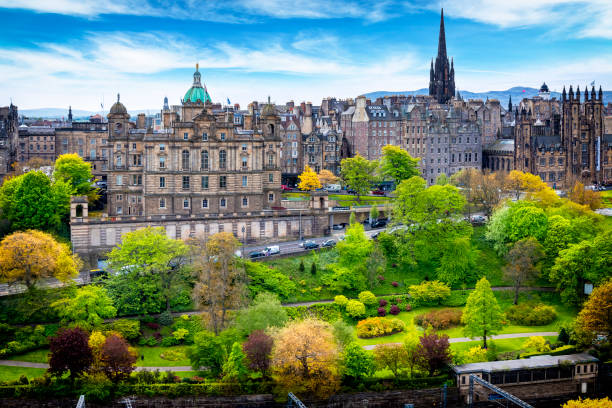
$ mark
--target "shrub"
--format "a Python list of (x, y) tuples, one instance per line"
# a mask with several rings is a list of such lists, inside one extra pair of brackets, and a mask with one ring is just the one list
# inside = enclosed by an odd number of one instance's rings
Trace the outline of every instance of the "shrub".
[(173, 319), (172, 314), (168, 311), (164, 311), (159, 315), (158, 320), (160, 324), (164, 326), (168, 326), (172, 325), (173, 321)]
[(370, 338), (390, 335), (404, 330), (405, 326), (401, 320), (397, 319), (384, 319), (377, 317), (373, 317), (358, 322), (357, 327), (357, 336), (361, 338)]
[(405, 307), (405, 310), (408, 312), (410, 312), (412, 309), (411, 305), (409, 304), (408, 303)]
[(551, 306), (539, 303), (540, 304), (528, 303), (522, 303), (524, 304), (510, 306), (506, 311), (506, 318), (514, 324), (528, 326), (538, 326), (550, 324), (556, 319), (557, 315), (555, 309)]
[(443, 305), (449, 307), (459, 307), (463, 306), (467, 303), (467, 299), (469, 295), (470, 291), (466, 290), (456, 290), (451, 292), (451, 295), (442, 302)]
[(365, 305), (361, 302), (356, 300), (349, 300), (346, 306), (346, 311), (349, 316), (354, 318), (358, 318), (364, 316), (366, 311)]
[(400, 310), (398, 306), (396, 305), (392, 305), (390, 308), (389, 312), (391, 315), (395, 315), (399, 314)]
[(119, 333), (124, 339), (129, 340), (134, 340), (140, 336), (140, 320), (124, 319), (118, 319), (110, 325), (111, 330)]
[(414, 320), (415, 324), (425, 328), (431, 325), (436, 330), (442, 330), (450, 327), (457, 326), (461, 324), (462, 311), (457, 309), (443, 309), (437, 310), (415, 316)]
[(538, 352), (547, 352), (551, 350), (549, 342), (541, 336), (531, 336), (522, 346), (526, 349), (534, 349)]
[(343, 295), (338, 295), (334, 297), (334, 302), (340, 306), (340, 307), (344, 307), (347, 305), (348, 301), (348, 299)]
[(300, 263), (298, 268), (300, 273), (303, 273), (305, 270), (305, 266), (303, 260), (300, 260)]
[(379, 302), (379, 306), (382, 307), (388, 306), (386, 305), (388, 304), (387, 300), (384, 299), (380, 299)]
[(385, 315), (386, 317), (386, 309), (383, 307), (379, 307), (377, 310), (378, 316), (384, 317)]
[(313, 262), (311, 265), (311, 273), (312, 275), (316, 275), (317, 271), (317, 267), (315, 263)]
[(152, 330), (159, 330), (160, 326), (158, 323), (152, 322), (148, 322), (144, 324), (146, 326)]
[(380, 283), (384, 282), (385, 278), (383, 275), (378, 275), (377, 278), (379, 282)]
[(372, 292), (368, 291), (364, 291), (360, 293), (359, 293), (358, 297), (360, 302), (362, 302), (364, 305), (371, 306), (375, 305), (377, 303), (377, 299), (375, 295)]
[(398, 282), (394, 281), (392, 283), (391, 281), (391, 285), (394, 287), (398, 287), (399, 286)]
[(161, 341), (161, 346), (167, 347), (177, 345), (180, 343), (180, 340), (179, 340), (173, 336), (167, 336), (169, 337), (164, 337)]
[(409, 288), (409, 293), (412, 299), (419, 304), (425, 305), (436, 304), (440, 304), (451, 295), (450, 287), (445, 283), (438, 281), (425, 281), (418, 285), (411, 285)]

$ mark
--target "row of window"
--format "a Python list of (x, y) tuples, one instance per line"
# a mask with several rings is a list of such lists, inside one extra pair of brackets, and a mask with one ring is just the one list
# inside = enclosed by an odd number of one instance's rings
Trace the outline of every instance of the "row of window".
[[(546, 166), (546, 162), (547, 162), (546, 158), (541, 157), (539, 161), (540, 166)], [(548, 161), (548, 165), (550, 166), (554, 166), (554, 163), (555, 161), (553, 157), (550, 157)], [(563, 165), (563, 158), (559, 157), (557, 161), (559, 166)]]
[[(210, 153), (206, 150), (202, 150), (200, 155), (201, 157), (200, 164), (201, 170), (209, 169), (211, 166)], [(190, 152), (184, 149), (181, 153), (181, 166), (182, 170), (190, 170)], [(218, 161), (219, 169), (225, 169), (227, 166), (227, 152), (224, 150), (220, 150), (218, 156)], [(241, 157), (241, 168), (244, 170), (248, 169), (248, 157)], [(275, 166), (275, 158), (274, 154), (268, 154), (268, 166)], [(166, 158), (165, 156), (159, 156), (159, 168), (165, 168)]]
[[(371, 132), (371, 136), (377, 136), (381, 137), (383, 136), (387, 136), (387, 130), (382, 131), (380, 130), (376, 131), (376, 130), (372, 131)], [(392, 130), (389, 131), (389, 136), (394, 136), (394, 131)]]
[[(224, 197), (219, 199), (219, 208), (227, 208), (228, 199)], [(209, 208), (209, 198), (205, 198), (200, 201), (201, 203), (201, 208), (205, 209)], [(183, 209), (189, 209), (191, 205), (191, 201), (188, 197), (183, 200)], [(159, 198), (159, 209), (166, 209), (166, 198)], [(241, 197), (241, 206), (244, 208), (248, 207), (249, 204), (248, 197)], [(274, 193), (270, 193), (268, 196), (268, 201), (273, 202), (274, 200)]]

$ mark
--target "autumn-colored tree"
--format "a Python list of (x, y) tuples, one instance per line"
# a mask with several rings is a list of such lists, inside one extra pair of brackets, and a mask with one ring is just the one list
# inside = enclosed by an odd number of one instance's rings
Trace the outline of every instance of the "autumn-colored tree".
[(193, 296), (197, 307), (205, 311), (215, 334), (226, 326), (227, 310), (239, 308), (245, 302), (245, 284), (246, 278), (244, 268), (238, 266), (238, 261), (235, 254), (240, 245), (239, 241), (229, 232), (221, 232), (211, 236), (206, 240), (198, 238), (191, 240), (190, 244), (193, 262), (193, 269), (197, 277), (197, 281), (193, 291)]
[(95, 371), (101, 369), (102, 348), (106, 340), (106, 336), (100, 331), (93, 331), (89, 337), (88, 343), (90, 348), (92, 352), (93, 360), (92, 367)]
[(299, 180), (298, 189), (305, 191), (313, 191), (322, 187), (321, 182), (317, 174), (310, 166), (306, 165), (304, 171), (298, 176)]
[(612, 335), (612, 279), (595, 288), (579, 313), (575, 325), (575, 330), (579, 336), (579, 342), (584, 345), (591, 344), (596, 334), (605, 334), (609, 339)]
[(338, 390), (340, 383), (340, 374), (338, 364), (338, 352), (330, 326), (325, 322), (313, 319), (308, 319), (301, 321), (292, 322), (280, 331), (277, 335), (272, 354), (272, 363), (277, 381), (283, 388), (300, 392), (312, 393), (320, 397), (327, 397)]
[(475, 201), (479, 204), (486, 216), (490, 216), (495, 208), (499, 205), (502, 200), (502, 190), (505, 178), (505, 174), (501, 172), (482, 171), (479, 176), (479, 182), (475, 194)]
[(355, 191), (357, 197), (357, 201), (361, 201), (361, 196), (365, 195), (371, 188), (372, 184), (376, 179), (376, 171), (378, 167), (378, 162), (374, 161), (369, 161), (357, 153), (353, 158), (346, 158), (341, 161), (341, 177), (345, 185), (349, 188)]
[(587, 205), (592, 211), (601, 207), (601, 196), (600, 192), (585, 188), (584, 184), (579, 181), (575, 181), (572, 188), (568, 193), (568, 198), (572, 201), (579, 204), (583, 205)]
[(166, 310), (170, 311), (170, 300), (175, 292), (181, 288), (181, 284), (186, 280), (186, 267), (188, 248), (183, 241), (169, 238), (163, 227), (147, 227), (123, 234), (121, 243), (110, 252), (108, 256), (109, 265), (113, 270), (121, 272), (126, 279), (136, 280), (143, 276), (153, 276), (165, 299)]
[(468, 167), (456, 173), (451, 176), (451, 183), (460, 188), (462, 193), (466, 200), (467, 204), (464, 208), (465, 212), (468, 217), (471, 216), (473, 209), (477, 202), (477, 191), (482, 175), (480, 170)]
[(116, 314), (116, 310), (112, 303), (112, 299), (107, 295), (106, 290), (102, 287), (91, 285), (77, 289), (71, 296), (59, 300), (51, 304), (61, 318), (63, 323), (74, 323), (78, 326), (90, 330), (101, 325), (106, 318), (113, 318)]
[(261, 373), (263, 377), (268, 377), (270, 367), (272, 350), (274, 343), (273, 338), (266, 334), (265, 334), (263, 330), (256, 330), (251, 333), (245, 343), (243, 343), (243, 350), (245, 353), (249, 362), (249, 368), (254, 371)]
[(612, 400), (607, 397), (599, 399), (589, 399), (591, 398), (581, 399), (580, 397), (576, 400), (571, 400), (565, 403), (561, 408), (612, 408)]
[(470, 337), (483, 337), (483, 347), (487, 348), (486, 336), (495, 334), (501, 329), (503, 314), (499, 305), (492, 291), (489, 282), (484, 276), (477, 283), (474, 291), (472, 291), (468, 297), (461, 319), (463, 324), (465, 324), (464, 333)]
[(407, 366), (408, 360), (408, 353), (406, 348), (401, 344), (395, 344), (381, 344), (377, 345), (373, 352), (376, 364), (379, 369), (387, 369), (391, 371), (396, 379), (401, 371)]
[(137, 359), (137, 355), (136, 351), (130, 348), (128, 343), (123, 338), (113, 332), (107, 337), (101, 350), (100, 358), (103, 371), (112, 382), (117, 383), (122, 380), (129, 377), (131, 373), (134, 369), (134, 365)]
[(318, 176), (319, 180), (322, 185), (332, 184), (338, 181), (339, 179), (338, 177), (333, 174), (330, 170), (324, 169), (319, 172)]
[(425, 333), (419, 340), (419, 344), (417, 350), (418, 356), (418, 363), (420, 367), (427, 371), (429, 376), (433, 376), (438, 371), (452, 361), (452, 357), (450, 349), (448, 334), (440, 335), (436, 333)]
[(66, 372), (70, 371), (70, 378), (74, 380), (78, 376), (88, 370), (93, 361), (92, 351), (88, 343), (88, 334), (83, 330), (79, 328), (70, 328), (68, 329), (62, 329), (53, 337), (49, 339), (50, 354), (49, 365), (49, 372), (53, 375), (60, 376)]
[(23, 283), (29, 290), (40, 280), (46, 278), (55, 278), (61, 281), (66, 282), (77, 275), (82, 262), (77, 256), (72, 254), (68, 245), (58, 242), (50, 234), (40, 231), (31, 230), (23, 232), (16, 232), (5, 237), (0, 243), (0, 282)]
[(506, 256), (507, 263), (504, 269), (505, 276), (513, 282), (514, 290), (514, 305), (518, 304), (519, 291), (521, 287), (525, 282), (535, 278), (539, 273), (538, 262), (544, 257), (544, 253), (542, 247), (534, 237), (529, 237), (516, 241)]

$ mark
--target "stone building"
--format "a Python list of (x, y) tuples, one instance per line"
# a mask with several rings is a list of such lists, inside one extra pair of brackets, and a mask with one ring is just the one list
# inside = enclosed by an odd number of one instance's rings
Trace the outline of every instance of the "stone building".
[(54, 128), (55, 134), (55, 153), (56, 157), (62, 154), (73, 153), (77, 154), (92, 165), (92, 173), (97, 179), (107, 181), (108, 160), (110, 147), (108, 144), (108, 138), (109, 134), (107, 124), (94, 118), (93, 120), (80, 122), (80, 121), (69, 122), (64, 126)]
[(17, 156), (18, 134), (18, 108), (11, 103), (11, 106), (0, 107), (0, 182), (12, 169), (11, 165), (15, 161)]
[(118, 215), (222, 216), (226, 214), (243, 214), (280, 207), (281, 159), (280, 119), (269, 101), (257, 115), (256, 104), (251, 104), (248, 113), (243, 116), (244, 125), (235, 125), (233, 111), (213, 105), (196, 66), (193, 84), (184, 96), (179, 113), (167, 109), (162, 112), (164, 127), (160, 132), (143, 128), (139, 122), (134, 129), (130, 124), (127, 109), (118, 99), (108, 114), (109, 163), (108, 168), (108, 212), (110, 216)]
[(281, 116), (280, 136), (282, 147), (280, 161), (281, 159), (282, 184), (292, 186), (297, 186), (298, 175), (304, 170), (302, 140), (302, 136), (298, 119), (292, 113)]
[(17, 161), (24, 163), (32, 159), (41, 159), (47, 161), (54, 162), (57, 156), (56, 152), (55, 129), (48, 126), (31, 126), (21, 125), (19, 128), (19, 143), (17, 151)]
[(435, 66), (433, 59), (431, 63), (429, 89), (429, 95), (435, 98), (439, 104), (443, 104), (449, 102), (455, 95), (454, 68), (454, 64), (453, 60), (449, 63), (446, 50), (444, 19), (442, 9), (441, 14), (439, 37), (438, 52), (435, 61)]

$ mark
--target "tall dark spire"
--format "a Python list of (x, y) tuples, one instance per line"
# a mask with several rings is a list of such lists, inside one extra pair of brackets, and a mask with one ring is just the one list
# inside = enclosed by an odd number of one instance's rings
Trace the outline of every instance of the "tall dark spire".
[(438, 52), (433, 66), (430, 72), (429, 95), (434, 96), (440, 104), (446, 103), (455, 96), (454, 65), (454, 61), (449, 63), (446, 47), (445, 30), (443, 11), (442, 8), (441, 14), (438, 48)]
[(508, 112), (510, 112), (511, 114), (512, 110), (512, 99), (510, 94), (509, 98), (508, 107)]
[(438, 55), (437, 53), (438, 58), (446, 58), (447, 56), (446, 48), (445, 33), (444, 21), (443, 8), (442, 7), (441, 12), (440, 29), (439, 34)]

